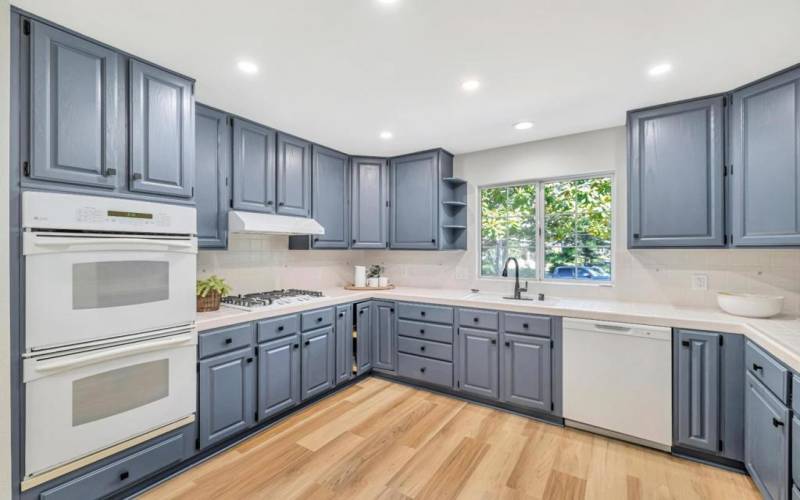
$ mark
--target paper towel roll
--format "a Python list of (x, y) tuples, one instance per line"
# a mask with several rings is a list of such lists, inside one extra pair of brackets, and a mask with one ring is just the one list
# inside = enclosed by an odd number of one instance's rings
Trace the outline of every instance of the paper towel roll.
[(357, 287), (362, 288), (366, 286), (366, 266), (354, 266), (354, 286)]

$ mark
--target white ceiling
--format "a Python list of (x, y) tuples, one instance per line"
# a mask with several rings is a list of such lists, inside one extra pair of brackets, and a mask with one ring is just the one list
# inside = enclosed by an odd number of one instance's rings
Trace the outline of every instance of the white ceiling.
[[(197, 100), (352, 154), (390, 155), (441, 146), (456, 154), (622, 124), (627, 109), (727, 90), (800, 61), (800, 1), (788, 0), (400, 0), (390, 6), (375, 0), (12, 0), (17, 6), (134, 54), (198, 79)], [(647, 75), (647, 68), (664, 60), (673, 63), (673, 72), (655, 80)], [(244, 75), (235, 68), (239, 58), (253, 59), (261, 69), (256, 76)], [(469, 95), (460, 89), (462, 80), (475, 77), (483, 83), (478, 91)], [(511, 126), (522, 119), (536, 122), (531, 130), (517, 131)], [(377, 137), (381, 130), (391, 130), (395, 137), (388, 142)]]

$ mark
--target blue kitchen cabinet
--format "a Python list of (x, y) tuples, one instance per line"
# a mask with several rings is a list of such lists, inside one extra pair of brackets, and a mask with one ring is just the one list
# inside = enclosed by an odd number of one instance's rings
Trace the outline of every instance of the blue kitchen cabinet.
[(284, 133), (277, 133), (277, 161), (276, 166), (277, 214), (304, 217), (309, 217), (311, 213), (311, 143)]
[(461, 391), (485, 398), (498, 400), (500, 395), (499, 365), (498, 332), (480, 330), (471, 328), (459, 327), (457, 331), (457, 342), (458, 356), (457, 369), (459, 386)]
[(349, 305), (336, 306), (335, 335), (335, 384), (337, 385), (345, 382), (351, 379), (353, 370), (353, 319), (352, 315), (353, 307)]
[(329, 326), (302, 333), (302, 365), (301, 388), (301, 397), (304, 401), (328, 390), (334, 386), (335, 364), (335, 341), (333, 327)]
[(193, 82), (175, 74), (134, 59), (129, 59), (129, 85), (130, 191), (135, 192), (188, 198), (193, 196), (195, 168), (195, 142)]
[(503, 332), (502, 338), (501, 374), (500, 385), (502, 402), (525, 408), (547, 412), (552, 411), (552, 384), (551, 339)]
[(195, 129), (196, 133), (195, 144), (196, 149), (195, 160), (196, 184), (195, 199), (197, 215), (198, 248), (212, 248), (223, 249), (227, 248), (227, 216), (230, 194), (229, 187), (230, 183), (231, 131), (229, 116), (225, 113), (197, 104), (195, 108)]
[(254, 123), (234, 118), (233, 123), (233, 188), (232, 205), (234, 209), (245, 211), (268, 213), (275, 213), (276, 149), (276, 134), (274, 130)]
[(320, 146), (314, 145), (312, 160), (312, 210), (313, 218), (322, 225), (326, 234), (313, 236), (311, 247), (318, 248), (345, 249), (349, 247), (349, 225), (350, 221), (349, 202), (350, 189), (349, 182), (350, 173), (349, 156)]
[(725, 245), (724, 210), (724, 96), (706, 98), (628, 112), (628, 248), (669, 247), (721, 247)]
[(731, 117), (731, 156), (730, 173), (733, 246), (767, 246), (800, 245), (800, 135), (800, 68), (796, 68), (737, 90), (733, 94)]
[(390, 235), (389, 246), (393, 249), (425, 249), (434, 250), (438, 248), (439, 214), (439, 150), (393, 158), (390, 162), (391, 187), (390, 200)]
[(372, 370), (372, 349), (371, 345), (372, 341), (371, 322), (371, 302), (357, 303), (355, 317), (357, 334), (356, 353), (357, 375), (361, 375)]
[(379, 301), (372, 301), (370, 311), (371, 316), (370, 325), (370, 341), (372, 349), (372, 368), (388, 371), (395, 371), (396, 367), (396, 363), (397, 341), (395, 323), (395, 303)]
[(256, 401), (257, 366), (253, 349), (249, 347), (199, 361), (198, 365), (199, 377), (199, 445), (201, 449), (246, 430), (255, 423)]
[(120, 69), (117, 55), (113, 50), (36, 21), (24, 20), (30, 33), (30, 105), (31, 161), (27, 175), (33, 179), (112, 189), (117, 186), (117, 176), (125, 176), (125, 156), (119, 154), (126, 146), (117, 142), (118, 130), (125, 127), (123, 109), (119, 109)]
[(351, 249), (385, 249), (388, 245), (389, 223), (389, 170), (386, 160), (379, 158), (369, 158), (355, 157), (351, 161)]
[(297, 333), (283, 338), (258, 345), (258, 374), (257, 399), (259, 420), (263, 420), (283, 412), (301, 403), (301, 364), (300, 337)]
[(785, 500), (789, 499), (790, 477), (790, 410), (758, 380), (750, 373), (746, 373), (745, 437), (745, 464), (748, 472), (766, 500)]

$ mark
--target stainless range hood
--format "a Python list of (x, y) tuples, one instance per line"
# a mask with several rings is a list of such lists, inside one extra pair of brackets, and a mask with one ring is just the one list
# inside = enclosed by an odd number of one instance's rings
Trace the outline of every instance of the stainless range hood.
[(325, 235), (325, 229), (314, 219), (297, 217), (231, 210), (228, 212), (230, 233), (270, 234), (281, 235)]

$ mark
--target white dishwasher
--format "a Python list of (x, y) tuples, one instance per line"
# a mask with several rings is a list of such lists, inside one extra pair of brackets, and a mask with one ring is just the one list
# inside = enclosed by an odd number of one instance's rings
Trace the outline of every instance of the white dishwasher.
[(623, 323), (565, 318), (563, 322), (563, 395), (565, 424), (663, 450), (669, 450), (672, 443), (671, 332), (669, 328)]

